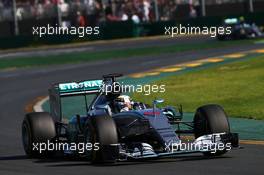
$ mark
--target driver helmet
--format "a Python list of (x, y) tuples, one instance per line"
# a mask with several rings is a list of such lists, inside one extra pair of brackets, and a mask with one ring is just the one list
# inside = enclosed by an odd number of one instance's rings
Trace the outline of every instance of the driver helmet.
[(133, 102), (132, 102), (130, 97), (127, 95), (121, 95), (117, 97), (117, 100), (120, 106), (120, 112), (127, 111), (131, 110), (133, 105)]

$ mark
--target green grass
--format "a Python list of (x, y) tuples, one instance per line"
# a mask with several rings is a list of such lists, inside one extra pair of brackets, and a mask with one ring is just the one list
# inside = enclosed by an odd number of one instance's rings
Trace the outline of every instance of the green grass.
[[(222, 105), (228, 114), (229, 116), (247, 118), (264, 119), (264, 55), (237, 62), (230, 63), (202, 70), (198, 70), (179, 75), (167, 77), (154, 83), (157, 84), (166, 84), (166, 93), (158, 94), (160, 98), (165, 98), (165, 105), (173, 105), (182, 104), (185, 112), (195, 112), (196, 108), (201, 105), (210, 103)], [(151, 99), (156, 98), (156, 95), (145, 96), (141, 94), (134, 94), (133, 98), (147, 103), (151, 103)]]
[(31, 57), (0, 59), (0, 69), (7, 69), (27, 67), (40, 66), (45, 66), (62, 64), (79, 63), (93, 61), (109, 59), (122, 58), (126, 58), (136, 56), (148, 56), (161, 54), (168, 53), (175, 53), (185, 51), (205, 49), (221, 47), (227, 47), (232, 45), (236, 45), (249, 44), (255, 42), (252, 40), (247, 41), (240, 41), (220, 42), (218, 41), (204, 42), (193, 44), (180, 44), (161, 47), (154, 47), (138, 48), (130, 49), (114, 50), (94, 52), (81, 52), (68, 54), (64, 54), (52, 56), (45, 56)]

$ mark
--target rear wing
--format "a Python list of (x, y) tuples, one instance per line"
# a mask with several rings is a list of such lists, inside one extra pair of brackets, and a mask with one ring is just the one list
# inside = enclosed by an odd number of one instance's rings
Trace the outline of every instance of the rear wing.
[(61, 122), (62, 118), (62, 113), (61, 98), (69, 96), (74, 96), (90, 94), (95, 93), (99, 93), (105, 85), (112, 85), (115, 81), (116, 83), (116, 78), (123, 76), (120, 74), (114, 73), (116, 74), (111, 74), (105, 75), (103, 76), (103, 80), (89, 80), (78, 82), (61, 83), (53, 85), (49, 90), (49, 94), (50, 112), (53, 117), (54, 121)]
[(92, 93), (99, 92), (103, 84), (103, 81), (101, 80), (90, 80), (86, 81), (80, 82), (62, 83), (57, 85), (56, 87), (58, 91), (60, 96), (66, 96), (79, 95)]
[(64, 97), (71, 96), (84, 95), (94, 93), (96, 93), (100, 91), (103, 85), (103, 81), (101, 80), (86, 80), (88, 81), (77, 82), (61, 83), (53, 85), (49, 90), (49, 95), (50, 111), (52, 116), (54, 117), (55, 121), (61, 121), (62, 112), (61, 109), (61, 98)]

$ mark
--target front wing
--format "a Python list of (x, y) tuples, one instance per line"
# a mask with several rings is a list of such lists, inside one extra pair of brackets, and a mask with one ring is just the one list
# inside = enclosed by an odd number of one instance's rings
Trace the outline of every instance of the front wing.
[(145, 143), (141, 143), (141, 146), (135, 147), (133, 151), (128, 152), (127, 150), (122, 149), (122, 145), (119, 145), (119, 149), (120, 161), (131, 160), (145, 159), (156, 158), (165, 158), (172, 157), (176, 156), (180, 154), (202, 153), (207, 152), (215, 153), (219, 151), (228, 151), (234, 148), (235, 148), (239, 147), (239, 143), (238, 134), (236, 133), (218, 133), (214, 134), (211, 134), (202, 136), (196, 139), (192, 142), (182, 142), (181, 140), (178, 142), (166, 143), (166, 146), (165, 151), (161, 152), (155, 152), (149, 144)]

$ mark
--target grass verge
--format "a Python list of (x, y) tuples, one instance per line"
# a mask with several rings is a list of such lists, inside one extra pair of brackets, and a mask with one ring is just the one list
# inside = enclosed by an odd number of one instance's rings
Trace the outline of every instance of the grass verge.
[[(195, 112), (196, 108), (204, 104), (211, 104), (209, 103), (219, 104), (223, 106), (229, 116), (247, 118), (260, 119), (264, 119), (264, 55), (254, 57), (237, 62), (221, 65), (207, 69), (188, 72), (188, 73), (175, 76), (171, 76), (160, 80), (154, 83), (159, 85), (164, 83), (166, 86), (166, 93), (158, 94), (160, 98), (165, 98), (165, 105), (173, 105), (182, 104), (185, 112)], [(151, 103), (151, 99), (157, 98), (153, 94), (147, 97), (141, 94), (133, 94), (133, 98), (147, 103)]]
[(221, 42), (214, 40), (216, 41), (209, 42), (189, 44), (179, 44), (161, 47), (154, 47), (138, 48), (130, 49), (114, 50), (95, 52), (82, 52), (67, 54), (55, 55), (32, 57), (28, 57), (5, 59), (0, 59), (0, 69), (9, 69), (26, 67), (41, 66), (57, 65), (61, 64), (80, 63), (85, 62), (102, 60), (120, 58), (126, 58), (136, 56), (148, 56), (161, 54), (168, 53), (175, 53), (185, 51), (192, 51), (204, 49), (217, 48), (226, 47), (230, 46), (235, 45), (249, 44), (254, 42), (254, 40), (233, 41), (225, 42)]

